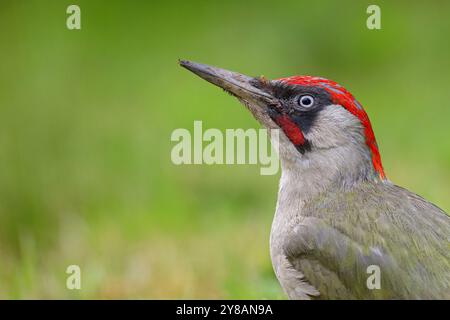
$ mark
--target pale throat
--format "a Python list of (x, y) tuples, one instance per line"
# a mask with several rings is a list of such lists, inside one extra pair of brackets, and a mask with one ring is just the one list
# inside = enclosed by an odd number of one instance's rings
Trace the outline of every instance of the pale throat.
[(280, 182), (280, 188), (294, 196), (303, 199), (310, 198), (328, 190), (345, 189), (350, 189), (356, 184), (365, 181), (370, 181), (374, 182), (381, 181), (372, 164), (370, 152), (365, 144), (357, 143), (351, 143), (324, 149), (316, 149), (302, 155), (292, 146), (281, 143), (280, 148), (280, 156), (282, 172)]

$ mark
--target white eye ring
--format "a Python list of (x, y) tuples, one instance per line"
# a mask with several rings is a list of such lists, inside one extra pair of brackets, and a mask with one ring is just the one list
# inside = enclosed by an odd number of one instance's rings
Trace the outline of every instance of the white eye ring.
[(311, 107), (314, 103), (314, 97), (310, 95), (301, 95), (303, 96), (299, 97), (298, 102), (300, 106), (307, 108)]

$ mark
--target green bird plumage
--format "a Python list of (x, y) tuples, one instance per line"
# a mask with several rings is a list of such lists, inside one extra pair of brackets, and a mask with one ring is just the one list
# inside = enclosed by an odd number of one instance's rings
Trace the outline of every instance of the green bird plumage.
[(306, 76), (297, 76), (270, 81), (264, 78), (254, 78), (226, 70), (182, 60), (181, 65), (237, 97), (267, 130), (280, 130), (279, 141), (272, 141), (278, 148), (282, 170), (276, 211), (272, 226), (270, 241), (270, 252), (275, 274), (290, 299), (450, 299), (450, 217), (439, 208), (415, 194), (395, 185), (386, 178), (373, 131), (368, 116), (357, 100), (339, 84), (323, 78)]
[[(447, 238), (450, 233), (449, 219), (443, 211), (420, 197), (400, 187), (387, 183), (361, 182), (346, 191), (330, 191), (313, 198), (302, 208), (302, 220), (286, 241), (283, 249), (289, 262), (320, 292), (319, 298), (377, 299), (417, 299), (424, 298), (429, 299), (450, 298), (450, 256), (449, 243)], [(367, 286), (368, 275), (367, 270), (369, 266), (378, 266), (380, 270), (380, 289), (369, 290)], [(302, 296), (294, 294), (293, 298)]]

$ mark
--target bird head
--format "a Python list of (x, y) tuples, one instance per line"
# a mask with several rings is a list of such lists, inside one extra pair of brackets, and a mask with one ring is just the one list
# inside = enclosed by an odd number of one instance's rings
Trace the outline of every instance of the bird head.
[(215, 67), (188, 61), (180, 61), (180, 65), (213, 84), (220, 87), (240, 100), (260, 123), (269, 130), (276, 129), (281, 129), (279, 150), (282, 163), (287, 167), (297, 166), (331, 170), (336, 167), (335, 175), (349, 175), (353, 178), (385, 179), (384, 173), (378, 148), (369, 118), (360, 103), (345, 88), (333, 81), (321, 77), (305, 76), (295, 76), (273, 80), (269, 80), (264, 77), (251, 77)]

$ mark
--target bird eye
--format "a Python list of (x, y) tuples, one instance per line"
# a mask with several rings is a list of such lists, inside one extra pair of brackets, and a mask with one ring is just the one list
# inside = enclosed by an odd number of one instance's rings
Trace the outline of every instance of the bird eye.
[(298, 102), (300, 106), (307, 108), (311, 107), (314, 103), (314, 98), (310, 95), (301, 95), (303, 96), (299, 97)]

